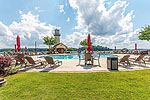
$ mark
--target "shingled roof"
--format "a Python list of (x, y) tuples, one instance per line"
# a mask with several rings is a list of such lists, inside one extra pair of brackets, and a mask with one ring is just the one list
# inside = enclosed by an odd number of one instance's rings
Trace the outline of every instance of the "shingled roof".
[(65, 46), (67, 49), (67, 46), (62, 43), (58, 43), (56, 44), (52, 47), (56, 48), (56, 46), (60, 45), (60, 44)]

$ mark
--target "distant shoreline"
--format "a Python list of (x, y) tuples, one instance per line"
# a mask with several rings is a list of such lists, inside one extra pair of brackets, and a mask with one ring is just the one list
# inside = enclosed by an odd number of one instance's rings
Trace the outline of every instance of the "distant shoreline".
[[(14, 52), (16, 50), (13, 48), (3, 48), (5, 49), (0, 49), (0, 53), (4, 52), (8, 52), (9, 51)], [(47, 49), (49, 48), (36, 48), (36, 52), (47, 52)], [(28, 52), (35, 52), (35, 48), (28, 48)], [(93, 50), (96, 51), (114, 51), (115, 49), (111, 49), (109, 50)], [(146, 50), (150, 50), (148, 49), (137, 49), (137, 51)], [(25, 49), (23, 48), (22, 47), (21, 52), (25, 52)], [(130, 51), (135, 51), (135, 49), (127, 49)], [(123, 50), (121, 49), (116, 49), (117, 52), (118, 51)], [(79, 50), (76, 48), (78, 50), (73, 50), (75, 51)]]

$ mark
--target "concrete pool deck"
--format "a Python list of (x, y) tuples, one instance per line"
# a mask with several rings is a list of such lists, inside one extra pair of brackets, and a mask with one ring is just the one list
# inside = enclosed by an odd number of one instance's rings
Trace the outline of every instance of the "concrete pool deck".
[[(53, 67), (53, 68), (48, 65), (44, 68), (41, 67), (43, 66), (36, 67), (32, 67), (22, 68), (21, 70), (25, 71), (26, 72), (46, 72), (61, 73), (79, 73), (94, 72), (107, 72), (111, 71), (107, 69), (107, 59), (105, 58), (100, 58), (100, 63), (101, 67), (98, 66), (98, 61), (94, 61), (94, 65), (89, 65), (85, 66), (84, 64), (84, 60), (83, 62), (82, 60), (80, 65), (77, 64), (79, 64), (79, 60), (77, 59), (60, 59), (61, 62), (62, 60), (62, 65), (58, 67)], [(130, 66), (120, 66), (119, 64), (119, 71), (130, 71), (137, 70), (150, 69), (150, 64), (146, 64), (146, 67), (145, 64), (140, 65), (135, 63), (135, 65), (131, 64)], [(40, 59), (40, 60), (44, 61), (44, 59), (42, 58), (38, 58), (41, 56), (32, 56), (34, 60)], [(118, 54), (118, 57), (119, 59), (123, 57), (126, 54)], [(133, 58), (138, 57), (138, 55), (132, 55), (129, 57)]]

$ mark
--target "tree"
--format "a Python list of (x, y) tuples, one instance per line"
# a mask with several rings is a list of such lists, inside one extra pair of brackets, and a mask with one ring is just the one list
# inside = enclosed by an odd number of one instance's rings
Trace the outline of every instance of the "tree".
[[(87, 39), (85, 39), (81, 41), (80, 44), (81, 45), (85, 47), (87, 46)], [(91, 41), (91, 46), (93, 44)]]
[(139, 32), (140, 33), (139, 38), (141, 40), (145, 40), (149, 41), (150, 39), (150, 25), (149, 25), (142, 28), (144, 29)]
[(73, 48), (68, 48), (67, 51), (73, 51)]
[(49, 51), (52, 44), (53, 46), (56, 42), (57, 43), (55, 38), (53, 37), (47, 37), (49, 36), (43, 38), (44, 42), (44, 44), (49, 46)]

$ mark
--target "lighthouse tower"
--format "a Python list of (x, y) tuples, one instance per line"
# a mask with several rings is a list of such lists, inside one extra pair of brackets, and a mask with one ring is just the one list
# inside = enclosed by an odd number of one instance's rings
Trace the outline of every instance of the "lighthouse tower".
[(59, 53), (63, 53), (66, 52), (67, 48), (67, 46), (62, 43), (60, 43), (60, 36), (59, 29), (55, 29), (55, 31), (54, 35), (56, 40), (56, 44), (53, 46), (54, 50), (55, 51)]
[(55, 34), (54, 35), (57, 43), (60, 43), (60, 36), (59, 29), (55, 29)]

